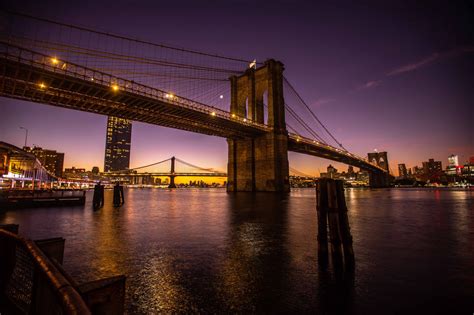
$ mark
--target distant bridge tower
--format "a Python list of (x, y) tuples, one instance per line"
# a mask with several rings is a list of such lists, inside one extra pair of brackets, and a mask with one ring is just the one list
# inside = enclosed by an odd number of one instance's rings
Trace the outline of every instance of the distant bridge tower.
[(246, 119), (264, 124), (264, 96), (267, 92), (268, 119), (266, 123), (272, 130), (268, 133), (254, 138), (238, 139), (228, 139), (228, 178), (227, 191), (275, 191), (284, 192), (289, 191), (288, 136), (285, 120), (285, 106), (283, 92), (283, 73), (284, 67), (281, 62), (270, 59), (261, 67), (256, 69), (250, 67), (242, 76), (234, 76), (230, 78), (231, 86), (231, 114), (237, 119)]
[(369, 172), (369, 183), (370, 187), (376, 188), (381, 187), (389, 187), (389, 167), (388, 156), (387, 152), (369, 152), (368, 155), (368, 161), (386, 170), (386, 173), (382, 172)]
[(175, 158), (174, 155), (171, 159), (171, 167), (170, 174), (169, 179), (170, 177), (170, 182), (168, 188), (176, 188), (175, 179), (176, 175), (175, 174)]

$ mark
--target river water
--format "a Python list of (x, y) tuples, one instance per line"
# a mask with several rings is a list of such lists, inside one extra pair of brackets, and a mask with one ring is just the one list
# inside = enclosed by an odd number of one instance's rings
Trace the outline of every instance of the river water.
[(85, 206), (0, 211), (0, 223), (20, 223), (20, 234), (35, 239), (61, 236), (66, 238), (65, 268), (80, 282), (121, 274), (127, 275), (127, 313), (248, 313), (393, 314), (397, 313), (456, 314), (473, 314), (474, 307), (474, 191), (411, 189), (346, 189), (346, 196), (356, 259), (355, 273), (336, 272), (330, 265), (327, 269), (319, 268), (317, 250), (317, 223), (314, 189), (293, 190), (290, 195), (227, 193), (222, 189), (181, 189), (171, 190), (149, 189), (125, 189), (126, 203), (120, 208), (113, 208), (111, 191), (106, 191), (106, 206), (97, 212), (92, 210), (90, 192)]

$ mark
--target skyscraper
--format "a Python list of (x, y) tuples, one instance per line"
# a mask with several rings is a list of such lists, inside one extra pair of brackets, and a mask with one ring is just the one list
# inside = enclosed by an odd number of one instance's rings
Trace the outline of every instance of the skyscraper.
[(439, 176), (442, 171), (442, 165), (441, 161), (434, 161), (434, 159), (430, 159), (426, 162), (422, 162), (424, 175), (428, 176), (429, 177), (434, 177)]
[(402, 164), (398, 164), (398, 170), (400, 179), (401, 178), (407, 178), (408, 176), (408, 174), (406, 166), (404, 163), (400, 163)]
[(106, 142), (104, 165), (104, 172), (124, 170), (129, 168), (130, 156), (131, 134), (131, 127), (132, 129), (131, 121), (117, 117), (109, 116), (107, 121)]

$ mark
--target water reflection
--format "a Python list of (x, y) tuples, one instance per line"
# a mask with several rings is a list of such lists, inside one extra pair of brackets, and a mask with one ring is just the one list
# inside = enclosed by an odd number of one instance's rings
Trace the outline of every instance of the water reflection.
[(418, 310), (421, 302), (424, 312), (472, 312), (474, 291), (474, 209), (473, 192), (460, 191), (400, 190), (345, 190), (356, 258), (355, 273), (344, 273), (330, 265), (327, 269), (319, 269), (317, 249), (317, 221), (314, 190), (294, 190), (288, 197), (269, 194), (228, 194), (222, 190), (155, 190), (127, 189), (126, 202), (121, 208), (112, 208), (111, 193), (106, 192), (105, 208), (92, 212), (91, 194), (85, 207), (34, 209), (0, 212), (0, 223), (19, 223), (22, 234), (35, 239), (59, 236), (66, 237), (65, 268), (81, 282), (123, 273), (127, 275), (127, 308), (129, 313), (321, 313), (329, 314), (350, 313), (408, 313)]

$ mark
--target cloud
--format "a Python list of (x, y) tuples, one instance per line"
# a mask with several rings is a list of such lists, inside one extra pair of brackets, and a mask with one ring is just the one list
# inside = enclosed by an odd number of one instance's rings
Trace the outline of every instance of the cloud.
[[(400, 66), (388, 72), (384, 76), (384, 78), (400, 75), (409, 72), (414, 71), (420, 68), (428, 66), (432, 64), (441, 60), (456, 57), (466, 53), (470, 53), (474, 52), (474, 46), (461, 46), (448, 51), (440, 52), (435, 52), (429, 56), (425, 57), (418, 61), (408, 64)], [(381, 79), (376, 80), (371, 80), (366, 82), (366, 83), (355, 88), (353, 91), (358, 91), (367, 89), (375, 87), (380, 85), (384, 81)]]
[(404, 73), (413, 71), (418, 69), (432, 64), (440, 60), (444, 59), (458, 56), (462, 54), (467, 53), (474, 52), (474, 46), (467, 46), (463, 47), (458, 47), (452, 50), (444, 52), (436, 52), (431, 55), (411, 64), (404, 65), (392, 70), (385, 75), (390, 76), (399, 75)]
[(323, 106), (325, 104), (330, 103), (336, 100), (332, 98), (322, 98), (317, 100), (311, 104), (311, 107), (316, 108)]
[(382, 80), (373, 80), (366, 82), (366, 83), (355, 88), (355, 91), (357, 91), (372, 88), (377, 86), (381, 84)]

